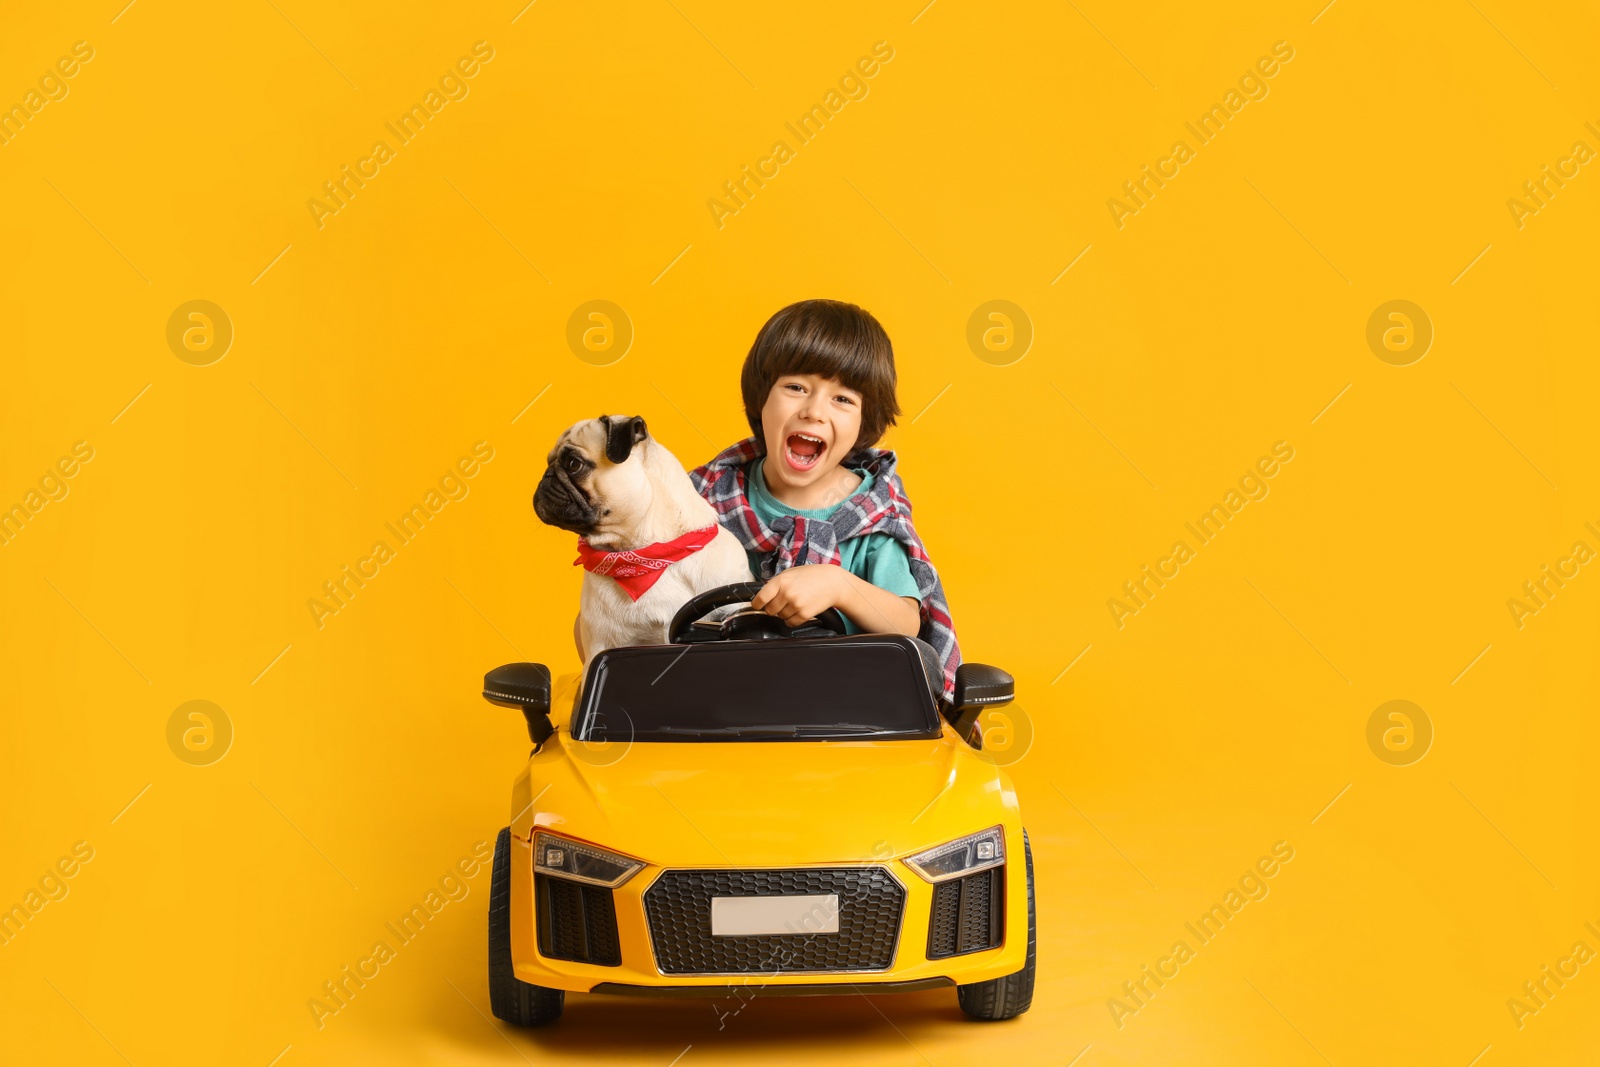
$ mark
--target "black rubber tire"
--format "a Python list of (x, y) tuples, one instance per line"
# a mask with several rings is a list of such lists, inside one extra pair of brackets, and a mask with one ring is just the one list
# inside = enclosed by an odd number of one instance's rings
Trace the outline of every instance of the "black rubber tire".
[(510, 944), (511, 873), (510, 868), (510, 828), (503, 828), (497, 837), (491, 877), (488, 920), (488, 979), (491, 1009), (497, 1018), (519, 1027), (534, 1027), (548, 1024), (560, 1018), (564, 1008), (564, 991), (542, 987), (519, 980), (514, 973)]
[(960, 1006), (970, 1017), (988, 1021), (995, 1021), (1013, 1018), (1027, 1011), (1033, 998), (1036, 964), (1036, 928), (1034, 883), (1030, 844), (1024, 830), (1025, 870), (1027, 897), (1027, 948), (1023, 970), (996, 979), (958, 986), (957, 993)]

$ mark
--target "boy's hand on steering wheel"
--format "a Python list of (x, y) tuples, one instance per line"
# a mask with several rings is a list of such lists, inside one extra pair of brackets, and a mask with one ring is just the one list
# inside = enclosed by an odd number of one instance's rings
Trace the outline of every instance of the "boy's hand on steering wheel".
[(767, 582), (751, 602), (752, 607), (779, 618), (788, 626), (795, 627), (819, 615), (828, 608), (839, 607), (847, 602), (851, 589), (848, 573), (840, 567), (829, 564), (809, 564), (788, 568)]

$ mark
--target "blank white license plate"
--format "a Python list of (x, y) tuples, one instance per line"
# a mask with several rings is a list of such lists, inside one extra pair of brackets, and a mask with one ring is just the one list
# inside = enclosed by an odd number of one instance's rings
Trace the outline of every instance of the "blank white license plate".
[(838, 894), (812, 895), (713, 897), (711, 903), (711, 925), (713, 936), (802, 935), (839, 932)]

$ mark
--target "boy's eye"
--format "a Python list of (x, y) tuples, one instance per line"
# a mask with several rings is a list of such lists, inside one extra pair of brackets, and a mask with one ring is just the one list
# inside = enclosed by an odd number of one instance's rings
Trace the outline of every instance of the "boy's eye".
[(854, 404), (855, 400), (853, 397), (845, 395), (838, 395), (835, 399), (840, 402), (847, 404)]

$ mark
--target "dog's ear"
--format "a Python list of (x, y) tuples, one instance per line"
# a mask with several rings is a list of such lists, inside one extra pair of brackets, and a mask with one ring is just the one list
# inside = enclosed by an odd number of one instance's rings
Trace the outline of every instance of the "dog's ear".
[(635, 416), (631, 418), (620, 417), (613, 422), (603, 416), (607, 421), (607, 432), (606, 457), (612, 464), (620, 464), (628, 459), (634, 446), (647, 438), (648, 432), (643, 417)]

